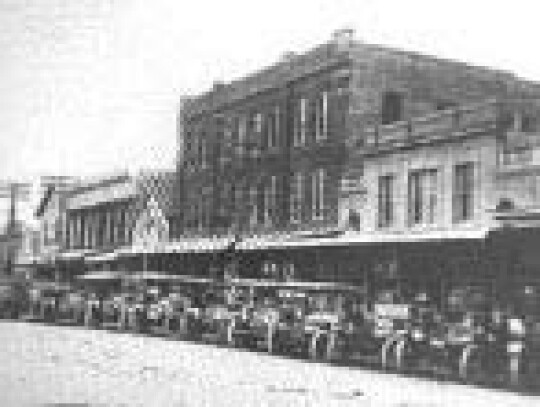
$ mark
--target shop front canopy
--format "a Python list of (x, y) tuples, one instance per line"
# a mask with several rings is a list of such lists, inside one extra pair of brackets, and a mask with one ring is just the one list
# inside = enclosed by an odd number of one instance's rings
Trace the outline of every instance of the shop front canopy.
[(330, 291), (337, 291), (360, 292), (364, 291), (363, 287), (340, 283), (328, 282), (296, 281), (282, 281), (258, 279), (232, 279), (230, 283), (232, 285), (251, 287), (296, 290), (305, 292)]
[(72, 250), (74, 251), (70, 251), (60, 252), (56, 254), (56, 258), (60, 260), (79, 260), (83, 259), (88, 252), (89, 251), (83, 250)]
[(129, 256), (143, 254), (162, 254), (185, 253), (206, 253), (219, 252), (228, 248), (234, 242), (234, 237), (213, 237), (187, 238), (176, 241), (168, 242), (159, 242), (147, 245), (135, 245), (128, 247), (121, 248), (116, 251), (120, 256)]
[(116, 260), (119, 256), (120, 255), (116, 252), (105, 252), (101, 253), (97, 253), (93, 255), (85, 257), (85, 261), (91, 263), (96, 263), (110, 261)]
[(286, 234), (264, 237), (266, 236), (253, 237), (242, 240), (237, 246), (238, 250), (251, 251), (270, 249), (287, 249), (307, 247), (325, 247), (355, 245), (362, 245), (364, 246), (386, 244), (399, 243), (431, 242), (435, 241), (440, 242), (462, 240), (481, 240), (487, 237), (489, 230), (488, 228), (464, 228), (460, 229), (437, 230), (417, 232), (405, 231), (401, 233), (396, 232), (392, 233), (389, 232), (371, 233), (351, 231), (347, 231), (325, 235), (313, 235), (305, 234), (301, 235), (291, 234)]
[(214, 279), (185, 275), (174, 275), (163, 273), (157, 272), (148, 271), (144, 272), (135, 272), (124, 275), (125, 280), (140, 281), (148, 281), (159, 282), (174, 283), (197, 284), (214, 284), (218, 282)]
[(122, 276), (119, 272), (109, 271), (96, 271), (94, 272), (90, 272), (83, 275), (77, 277), (80, 281), (87, 282), (109, 281), (120, 280)]
[(37, 280), (39, 281), (33, 281), (31, 284), (31, 288), (35, 290), (44, 291), (68, 291), (72, 290), (72, 286), (68, 284), (55, 282), (53, 281), (41, 281)]

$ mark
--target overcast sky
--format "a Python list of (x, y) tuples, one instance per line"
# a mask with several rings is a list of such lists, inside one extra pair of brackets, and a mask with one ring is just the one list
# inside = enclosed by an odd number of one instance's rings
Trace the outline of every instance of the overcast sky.
[(143, 167), (173, 167), (176, 146), (175, 126), (179, 96), (185, 93), (198, 93), (208, 88), (216, 78), (228, 81), (274, 62), (287, 50), (300, 52), (328, 39), (335, 29), (346, 27), (355, 29), (357, 39), (509, 70), (529, 79), (540, 80), (538, 7), (534, 0), (494, 1), (454, 0), (450, 2), (423, 0), (270, 0), (266, 1), (98, 0), (0, 0), (0, 179), (62, 174), (82, 175)]

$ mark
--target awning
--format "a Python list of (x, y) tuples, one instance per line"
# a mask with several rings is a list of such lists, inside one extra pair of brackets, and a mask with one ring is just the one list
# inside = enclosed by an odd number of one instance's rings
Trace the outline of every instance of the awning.
[(15, 265), (17, 267), (22, 267), (33, 266), (40, 262), (41, 258), (38, 256), (33, 256), (29, 255), (29, 256), (20, 257)]
[(117, 280), (121, 279), (121, 275), (119, 272), (107, 271), (95, 271), (97, 272), (92, 272), (76, 277), (80, 280), (85, 281), (108, 281)]
[(96, 263), (110, 261), (117, 259), (120, 255), (116, 252), (105, 252), (103, 253), (99, 253), (92, 256), (85, 257), (85, 261), (91, 263)]
[(199, 284), (218, 284), (219, 282), (213, 279), (209, 278), (198, 277), (185, 275), (172, 275), (163, 273), (155, 272), (136, 272), (134, 273), (126, 274), (125, 276), (126, 280), (143, 281), (158, 281), (174, 283)]
[(121, 248), (115, 252), (122, 256), (129, 256), (141, 254), (161, 254), (184, 253), (211, 253), (225, 250), (234, 240), (234, 237), (226, 236), (228, 237), (214, 237), (188, 238), (177, 241), (169, 242), (162, 242), (148, 246), (133, 246)]
[(364, 292), (365, 288), (349, 284), (329, 282), (319, 282), (297, 281), (278, 281), (254, 279), (234, 279), (230, 282), (233, 285), (258, 287), (261, 288), (274, 288), (305, 291), (339, 291), (360, 292)]
[(417, 232), (405, 231), (402, 233), (372, 233), (348, 231), (338, 234), (327, 236), (316, 236), (314, 237), (307, 235), (300, 236), (296, 235), (278, 235), (266, 237), (254, 237), (242, 240), (237, 246), (238, 250), (242, 250), (281, 249), (304, 247), (314, 247), (318, 246), (323, 247), (361, 244), (365, 245), (387, 243), (405, 243), (424, 242), (431, 241), (485, 239), (490, 229), (486, 228), (474, 228), (464, 229), (442, 230), (437, 230), (422, 232)]
[(32, 289), (35, 289), (41, 291), (68, 291), (72, 290), (72, 287), (68, 284), (63, 283), (59, 283), (52, 281), (33, 281), (31, 284)]
[(119, 183), (114, 183), (89, 190), (78, 194), (68, 200), (67, 205), (68, 210), (76, 210), (96, 206), (101, 204), (132, 199), (137, 196), (137, 191), (135, 183), (131, 180), (127, 180)]
[(227, 236), (225, 237), (211, 237), (183, 239), (179, 241), (169, 243), (166, 247), (166, 252), (171, 253), (191, 253), (214, 252), (225, 250), (235, 239), (233, 236)]
[(88, 251), (84, 250), (78, 250), (76, 251), (62, 252), (57, 254), (56, 257), (63, 260), (69, 260), (82, 259)]

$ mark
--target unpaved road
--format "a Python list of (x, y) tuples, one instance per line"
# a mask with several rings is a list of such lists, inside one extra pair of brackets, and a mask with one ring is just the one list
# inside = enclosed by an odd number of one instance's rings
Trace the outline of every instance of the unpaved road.
[(285, 359), (279, 357), (170, 340), (70, 327), (59, 327), (0, 321), (0, 406), (86, 405), (97, 406), (354, 406), (391, 406), (395, 407), (416, 406), (540, 406), (540, 398), (445, 383), (441, 384), (425, 380), (367, 371)]

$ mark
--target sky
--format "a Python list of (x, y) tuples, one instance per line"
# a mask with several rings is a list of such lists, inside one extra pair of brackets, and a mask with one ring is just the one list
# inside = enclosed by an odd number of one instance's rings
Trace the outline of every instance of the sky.
[[(86, 175), (138, 168), (173, 168), (176, 151), (176, 121), (180, 95), (204, 92), (216, 80), (230, 81), (277, 61), (285, 51), (301, 52), (329, 39), (334, 29), (354, 28), (356, 38), (364, 42), (385, 45), (512, 71), (522, 77), (540, 81), (540, 60), (537, 43), (540, 33), (538, 18), (540, 7), (534, 0), (494, 1), (454, 0), (450, 2), (423, 0), (270, 0), (262, 2), (245, 0), (210, 1), (153, 0), (0, 0), (0, 180), (13, 179), (33, 180), (40, 175)], [(0, 200), (0, 220), (5, 212), (6, 200)]]

